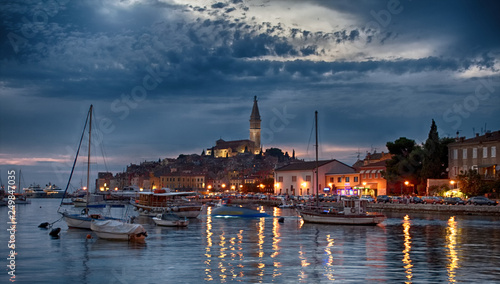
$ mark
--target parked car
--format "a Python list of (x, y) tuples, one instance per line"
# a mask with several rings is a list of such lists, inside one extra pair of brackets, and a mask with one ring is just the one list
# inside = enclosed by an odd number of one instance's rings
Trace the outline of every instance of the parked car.
[(399, 196), (393, 196), (389, 197), (391, 198), (391, 203), (404, 203), (403, 198)]
[(443, 204), (444, 201), (442, 197), (434, 196), (425, 196), (421, 199), (423, 199), (424, 203), (431, 204)]
[(391, 198), (389, 196), (385, 195), (378, 195), (376, 201), (378, 203), (389, 203), (391, 202)]
[(360, 199), (361, 200), (366, 200), (367, 202), (371, 202), (370, 203), (375, 201), (375, 199), (370, 195), (362, 195)]
[(492, 205), (494, 206), (498, 204), (498, 202), (487, 198), (483, 196), (474, 196), (476, 197), (472, 197), (467, 200), (467, 204), (480, 205)]
[(410, 203), (418, 204), (423, 203), (425, 202), (421, 199), (421, 198), (417, 196), (412, 196), (414, 197), (410, 197)]
[(458, 197), (448, 197), (444, 199), (444, 204), (449, 205), (465, 205), (465, 201)]

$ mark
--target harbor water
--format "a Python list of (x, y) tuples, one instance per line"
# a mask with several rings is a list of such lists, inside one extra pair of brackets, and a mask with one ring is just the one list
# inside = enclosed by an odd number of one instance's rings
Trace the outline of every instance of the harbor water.
[[(1, 224), (0, 245), (3, 268), (0, 283), (8, 283), (14, 280), (18, 283), (196, 283), (204, 282), (219, 283), (452, 283), (491, 283), (500, 281), (500, 219), (496, 217), (437, 215), (409, 213), (388, 214), (388, 219), (378, 226), (343, 226), (304, 224), (293, 209), (264, 208), (270, 217), (249, 219), (229, 218), (218, 218), (210, 215), (210, 208), (205, 208), (199, 218), (191, 221), (187, 228), (156, 227), (150, 218), (138, 217), (135, 221), (144, 225), (149, 233), (145, 244), (101, 240), (88, 230), (68, 229), (64, 221), (57, 222), (52, 226), (62, 228), (58, 239), (49, 236), (49, 230), (38, 228), (41, 222), (53, 222), (61, 218), (57, 212), (59, 200), (52, 199), (32, 199), (32, 204), (16, 206), (15, 254), (15, 270), (13, 274), (8, 259), (11, 250), (8, 246), (11, 237), (7, 206), (0, 207)], [(122, 208), (113, 208), (112, 214), (120, 214), (124, 211), (137, 215), (134, 211)], [(284, 222), (279, 222), (279, 217), (284, 217)]]

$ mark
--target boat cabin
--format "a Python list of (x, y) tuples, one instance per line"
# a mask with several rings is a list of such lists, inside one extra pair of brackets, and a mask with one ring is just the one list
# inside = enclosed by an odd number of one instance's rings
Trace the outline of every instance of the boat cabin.
[(344, 214), (347, 215), (357, 215), (366, 214), (367, 202), (366, 200), (361, 200), (357, 198), (345, 198), (344, 200), (343, 198)]

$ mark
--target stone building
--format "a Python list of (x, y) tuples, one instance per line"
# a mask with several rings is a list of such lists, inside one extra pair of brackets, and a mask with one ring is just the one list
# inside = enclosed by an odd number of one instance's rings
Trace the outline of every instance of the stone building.
[(217, 158), (224, 158), (233, 157), (239, 154), (247, 153), (256, 154), (260, 153), (261, 143), (261, 119), (258, 107), (257, 101), (257, 97), (255, 95), (252, 111), (250, 117), (250, 129), (249, 138), (251, 139), (242, 140), (226, 141), (222, 139), (217, 140), (215, 146), (206, 150), (206, 155), (212, 155)]

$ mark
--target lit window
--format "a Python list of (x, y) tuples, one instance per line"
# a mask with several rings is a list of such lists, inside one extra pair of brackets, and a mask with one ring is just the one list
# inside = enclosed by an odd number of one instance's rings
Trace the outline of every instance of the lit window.
[(463, 159), (467, 159), (467, 149), (465, 149), (467, 148), (463, 149)]

